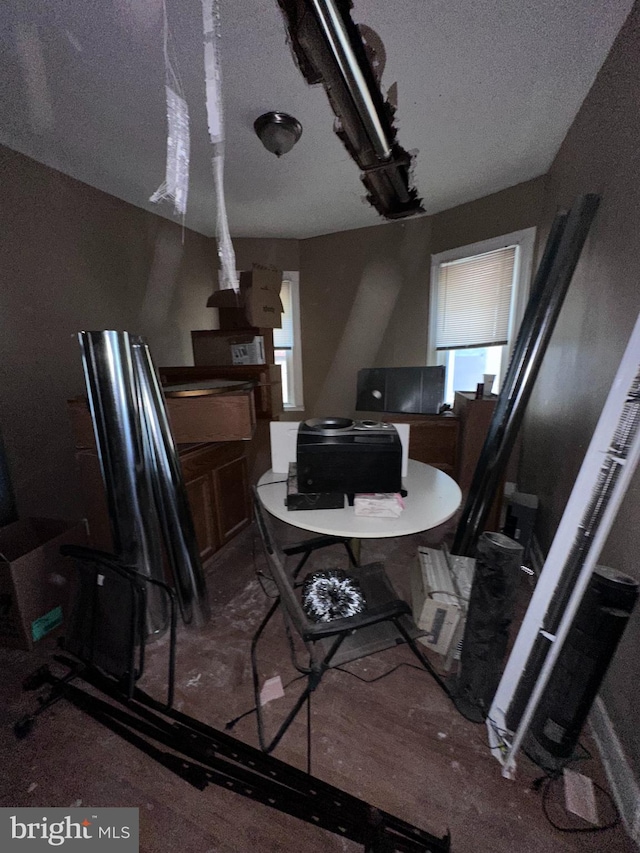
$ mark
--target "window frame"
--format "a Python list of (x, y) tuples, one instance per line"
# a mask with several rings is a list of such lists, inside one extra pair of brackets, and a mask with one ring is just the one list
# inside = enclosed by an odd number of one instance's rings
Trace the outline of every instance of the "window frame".
[(532, 271), (536, 231), (536, 227), (531, 227), (431, 255), (428, 334), (427, 345), (427, 365), (433, 366), (447, 363), (447, 357), (451, 350), (436, 350), (435, 345), (436, 334), (438, 273), (441, 264), (471, 257), (499, 249), (513, 246), (517, 247), (514, 265), (514, 280), (510, 308), (508, 330), (508, 343), (503, 349), (498, 390), (504, 379), (504, 375), (511, 355), (516, 335), (523, 317), (528, 299)]
[[(283, 271), (282, 280), (290, 281), (291, 293), (292, 327), (293, 333), (293, 345), (286, 358), (288, 365), (288, 377), (290, 381), (293, 399), (293, 403), (283, 405), (286, 411), (300, 411), (304, 410), (301, 340), (300, 307), (299, 280), (300, 276), (299, 271)], [(274, 362), (275, 360), (275, 352), (280, 350), (274, 345)], [(285, 365), (281, 365), (281, 370), (287, 369)]]

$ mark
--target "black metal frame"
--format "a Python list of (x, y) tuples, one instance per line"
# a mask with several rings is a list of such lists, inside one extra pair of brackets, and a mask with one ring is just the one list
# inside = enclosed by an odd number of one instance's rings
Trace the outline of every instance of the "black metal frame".
[(485, 523), (499, 482), (512, 449), (544, 355), (590, 227), (599, 205), (599, 196), (588, 194), (577, 199), (569, 213), (561, 212), (554, 219), (533, 285), (531, 294), (514, 347), (513, 352), (457, 528), (451, 551), (456, 555), (474, 556), (477, 541)]
[[(363, 845), (366, 853), (449, 853), (450, 834), (439, 838), (234, 738), (174, 709), (173, 704), (176, 640), (177, 600), (171, 588), (124, 565), (112, 554), (78, 546), (64, 546), (64, 553), (95, 572), (112, 572), (130, 583), (132, 600), (142, 605), (145, 601), (144, 591), (149, 583), (156, 583), (166, 591), (171, 603), (171, 627), (167, 702), (162, 702), (141, 691), (135, 683), (144, 669), (145, 615), (135, 608), (127, 635), (130, 647), (124, 656), (130, 664), (123, 679), (120, 665), (117, 675), (109, 674), (91, 660), (92, 647), (76, 643), (77, 648), (88, 648), (89, 660), (57, 654), (53, 659), (69, 670), (62, 676), (54, 675), (49, 666), (41, 667), (24, 681), (23, 689), (33, 691), (48, 686), (47, 694), (39, 696), (35, 711), (14, 724), (14, 732), (19, 739), (31, 733), (36, 717), (61, 699), (65, 699), (181, 778), (200, 790), (214, 784)], [(83, 682), (91, 688), (90, 692), (74, 683)], [(105, 698), (95, 695), (98, 690)]]
[[(271, 754), (303, 707), (307, 702), (307, 766), (310, 773), (310, 698), (320, 683), (324, 673), (335, 665), (333, 661), (344, 641), (359, 630), (385, 622), (392, 623), (398, 635), (409, 647), (423, 668), (429, 673), (449, 697), (451, 692), (419, 648), (407, 627), (407, 623), (416, 630), (408, 603), (397, 597), (380, 562), (352, 569), (352, 573), (362, 588), (368, 601), (367, 609), (352, 616), (317, 624), (307, 617), (295, 593), (298, 575), (310, 552), (306, 554), (290, 575), (277, 554), (277, 547), (263, 511), (258, 491), (253, 488), (254, 515), (274, 583), (278, 593), (256, 631), (251, 644), (251, 661), (259, 744), (264, 752)], [(260, 683), (257, 661), (257, 647), (264, 631), (275, 614), (282, 607), (291, 647), (294, 666), (307, 677), (306, 686), (271, 739), (266, 738), (260, 694)], [(309, 653), (309, 665), (302, 667), (297, 664), (289, 626), (294, 627)], [(299, 549), (283, 549), (283, 553), (297, 553)], [(324, 653), (319, 652), (322, 641), (328, 641), (324, 646)], [(371, 653), (364, 650), (362, 656)]]
[[(439, 838), (369, 804), (362, 800), (287, 764), (158, 701), (136, 687), (131, 698), (126, 697), (119, 684), (94, 667), (83, 667), (67, 657), (58, 655), (54, 660), (70, 669), (65, 677), (54, 676), (48, 667), (43, 667), (25, 683), (25, 689), (35, 689), (48, 684), (55, 699), (64, 698), (199, 790), (215, 784), (361, 844), (371, 853), (447, 853), (450, 849), (450, 834)], [(105, 695), (107, 701), (71, 683), (71, 679), (78, 679)], [(51, 704), (44, 700), (41, 707)]]
[(293, 555), (302, 554), (303, 555), (293, 574), (297, 576), (306, 563), (309, 558), (314, 551), (337, 544), (343, 545), (347, 553), (350, 562), (353, 567), (357, 567), (358, 563), (351, 545), (351, 538), (329, 535), (309, 538), (299, 544), (282, 548), (284, 554), (288, 555)]
[[(60, 548), (62, 554), (69, 557), (95, 573), (95, 581), (93, 585), (93, 613), (95, 614), (95, 603), (100, 587), (98, 576), (100, 572), (111, 572), (129, 583), (132, 605), (132, 621), (129, 627), (129, 651), (125, 677), (121, 681), (128, 699), (133, 695), (135, 684), (143, 674), (144, 670), (146, 639), (146, 623), (147, 587), (151, 585), (163, 591), (169, 600), (170, 614), (170, 636), (168, 662), (167, 706), (171, 707), (174, 699), (175, 681), (177, 614), (178, 607), (176, 594), (169, 585), (155, 578), (142, 574), (133, 567), (125, 564), (113, 554), (84, 546), (65, 545)], [(93, 619), (90, 646), (86, 657), (82, 656), (86, 665), (101, 667), (96, 651), (96, 634), (98, 627)], [(68, 641), (68, 650), (78, 657), (78, 651), (74, 647), (74, 637)], [(138, 661), (136, 666), (136, 648), (138, 652)]]

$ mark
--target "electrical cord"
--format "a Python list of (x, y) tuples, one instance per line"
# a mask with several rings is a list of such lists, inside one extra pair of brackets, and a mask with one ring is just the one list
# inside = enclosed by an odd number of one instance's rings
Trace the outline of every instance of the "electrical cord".
[[(582, 751), (582, 755), (573, 755), (557, 770), (553, 773), (547, 773), (535, 780), (531, 785), (532, 790), (537, 792), (541, 791), (541, 802), (543, 813), (549, 824), (559, 832), (572, 833), (597, 833), (612, 829), (620, 823), (621, 818), (612, 796), (599, 784), (591, 780), (593, 785), (606, 799), (614, 815), (613, 819), (601, 825), (584, 827), (563, 826), (553, 819), (549, 811), (549, 801), (553, 784), (563, 777), (564, 770), (573, 764), (593, 758), (592, 753), (581, 743), (577, 743)], [(484, 745), (492, 749), (502, 749), (510, 746), (505, 736), (511, 736), (512, 732), (501, 728), (488, 716), (487, 720), (500, 741), (494, 748), (488, 741), (483, 740)]]
[(597, 833), (606, 831), (612, 829), (620, 823), (620, 814), (615, 804), (612, 796), (599, 784), (591, 780), (594, 787), (597, 790), (605, 797), (614, 813), (613, 819), (606, 823), (597, 826), (581, 827), (563, 826), (556, 822), (551, 816), (549, 812), (549, 799), (553, 784), (563, 777), (560, 773), (553, 775), (546, 775), (536, 780), (532, 785), (533, 790), (542, 790), (541, 799), (543, 814), (551, 826), (559, 832), (570, 833)]
[(331, 667), (331, 669), (345, 673), (365, 683), (374, 683), (383, 679), (390, 675), (401, 667), (405, 667), (412, 668), (420, 672), (428, 672), (425, 668), (412, 664), (404, 662), (401, 662), (382, 674), (373, 678), (367, 679), (355, 673), (340, 666)]
[(549, 813), (549, 801), (554, 783), (563, 778), (564, 771), (573, 764), (593, 758), (592, 754), (580, 741), (578, 745), (582, 751), (582, 755), (573, 755), (569, 758), (558, 768), (552, 772), (548, 772), (534, 781), (531, 786), (534, 791), (541, 791), (541, 801), (543, 813), (549, 824), (559, 832), (570, 833), (598, 833), (612, 829), (620, 823), (621, 818), (613, 798), (607, 790), (593, 780), (590, 780), (595, 789), (601, 793), (606, 800), (615, 817), (603, 824), (595, 826), (572, 826), (559, 824)]
[[(231, 720), (225, 724), (225, 731), (232, 730), (239, 721), (252, 714), (257, 712), (256, 706), (253, 707)], [(284, 692), (290, 685), (306, 676), (306, 674), (296, 676), (292, 679), (282, 688)]]

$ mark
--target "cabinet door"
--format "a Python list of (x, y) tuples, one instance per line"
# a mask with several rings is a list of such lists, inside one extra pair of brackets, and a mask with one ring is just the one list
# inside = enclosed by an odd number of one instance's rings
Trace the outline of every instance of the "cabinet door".
[(200, 552), (202, 563), (212, 556), (221, 544), (218, 539), (215, 520), (213, 485), (211, 476), (208, 472), (185, 485), (191, 509), (195, 532)]
[(250, 505), (248, 485), (247, 463), (245, 457), (240, 457), (216, 468), (212, 473), (220, 545), (224, 544), (232, 538), (241, 529), (250, 523)]

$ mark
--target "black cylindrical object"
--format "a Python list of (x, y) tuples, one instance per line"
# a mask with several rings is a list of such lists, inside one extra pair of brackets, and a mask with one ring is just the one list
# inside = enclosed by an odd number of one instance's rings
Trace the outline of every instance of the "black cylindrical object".
[(599, 204), (597, 195), (585, 195), (578, 199), (567, 217), (559, 213), (554, 221), (534, 284), (532, 294), (524, 316), (474, 475), (468, 495), (460, 517), (452, 548), (453, 554), (473, 556), (476, 542), (486, 520), (501, 476), (504, 470), (524, 416), (525, 410), (581, 251)]
[(452, 689), (452, 698), (457, 708), (466, 718), (476, 722), (482, 722), (486, 716), (500, 679), (509, 638), (509, 628), (512, 621), (523, 553), (523, 546), (501, 533), (486, 532), (481, 535), (477, 548), (475, 573), (469, 602), (458, 673)]
[(604, 566), (597, 566), (592, 577), (532, 719), (523, 743), (523, 749), (532, 760), (548, 772), (557, 772), (572, 758), (580, 733), (638, 597), (638, 582), (626, 575)]

